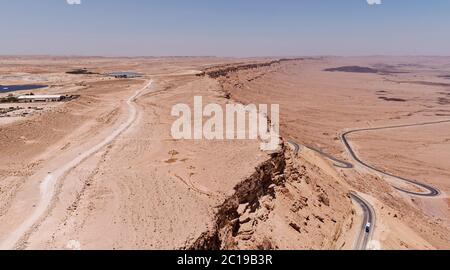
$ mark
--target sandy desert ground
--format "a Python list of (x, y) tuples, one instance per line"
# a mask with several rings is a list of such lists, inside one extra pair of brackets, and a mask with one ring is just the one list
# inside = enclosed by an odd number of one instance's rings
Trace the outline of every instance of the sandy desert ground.
[[(151, 58), (1, 57), (0, 62), (0, 85), (43, 84), (50, 86), (35, 93), (74, 95), (79, 98), (60, 103), (2, 104), (0, 108), (22, 105), (27, 112), (0, 118), (0, 249), (354, 249), (363, 224), (363, 210), (349, 195), (355, 191), (373, 207), (377, 219), (367, 247), (375, 249), (450, 249), (449, 150), (450, 122), (353, 133), (347, 137), (359, 158), (383, 171), (426, 184), (439, 190), (439, 195), (434, 197), (412, 195), (395, 188), (418, 193), (426, 192), (422, 188), (373, 171), (355, 162), (344, 146), (341, 135), (349, 130), (419, 124), (450, 120), (450, 58), (377, 57), (345, 58), (334, 57), (297, 59), (288, 61), (273, 59), (236, 59), (179, 57), (167, 58)], [(169, 132), (172, 124), (171, 108), (177, 103), (192, 104), (195, 96), (202, 96), (205, 103), (281, 104), (281, 135), (285, 141), (276, 152), (261, 152), (259, 140), (174, 140)], [(115, 79), (103, 74), (117, 71), (142, 72), (142, 77), (131, 79)], [(352, 164), (351, 168), (340, 167), (322, 153)], [(71, 70), (85, 68), (94, 74), (66, 74)]]

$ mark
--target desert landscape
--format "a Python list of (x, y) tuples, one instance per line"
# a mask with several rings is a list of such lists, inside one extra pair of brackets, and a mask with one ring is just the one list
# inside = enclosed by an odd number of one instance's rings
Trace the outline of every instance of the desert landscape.
[[(0, 57), (0, 160), (0, 249), (110, 249), (220, 250), (252, 249), (337, 250), (368, 249), (450, 249), (450, 241), (450, 153), (450, 57), (306, 57), (276, 58), (160, 57), (7, 57)], [(176, 140), (171, 135), (171, 127), (176, 118), (171, 113), (173, 106), (180, 103), (192, 105), (196, 96), (202, 96), (204, 104), (280, 104), (280, 145), (276, 151), (261, 151), (259, 140)]]

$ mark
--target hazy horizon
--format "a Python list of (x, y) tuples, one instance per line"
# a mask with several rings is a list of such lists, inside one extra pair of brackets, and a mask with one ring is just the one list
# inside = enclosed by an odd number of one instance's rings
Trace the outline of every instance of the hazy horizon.
[(440, 0), (431, 1), (415, 0), (384, 0), (379, 4), (369, 5), (366, 0), (323, 0), (281, 1), (257, 0), (241, 1), (236, 0), (211, 2), (206, 0), (186, 1), (156, 1), (82, 0), (80, 4), (69, 5), (66, 0), (18, 0), (12, 1), (0, 0), (1, 17), (0, 24), (5, 25), (1, 33), (4, 41), (0, 45), (0, 55), (29, 56), (81, 56), (138, 57), (185, 56), (243, 57), (324, 56), (450, 56), (450, 38), (447, 32), (450, 27), (450, 1)]

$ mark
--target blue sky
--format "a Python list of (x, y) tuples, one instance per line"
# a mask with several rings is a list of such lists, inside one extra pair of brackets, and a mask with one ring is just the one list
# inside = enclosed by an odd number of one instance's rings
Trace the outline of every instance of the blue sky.
[(327, 55), (371, 55), (375, 54), (398, 55), (450, 55), (450, 0), (383, 0), (381, 5), (368, 5), (366, 0), (142, 0), (82, 0), (82, 5), (68, 5), (66, 0), (0, 0), (0, 55), (23, 54), (152, 56), (177, 55), (258, 56)]

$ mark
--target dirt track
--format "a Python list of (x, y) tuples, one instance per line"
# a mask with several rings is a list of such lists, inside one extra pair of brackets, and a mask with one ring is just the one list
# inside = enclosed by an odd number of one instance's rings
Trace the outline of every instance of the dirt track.
[(111, 131), (111, 134), (100, 143), (82, 153), (79, 153), (77, 157), (64, 165), (57, 170), (48, 174), (40, 185), (40, 192), (41, 196), (33, 212), (29, 217), (25, 217), (25, 221), (13, 232), (0, 243), (0, 249), (6, 250), (15, 248), (19, 240), (24, 237), (27, 233), (39, 220), (48, 209), (51, 202), (54, 198), (56, 186), (62, 177), (70, 171), (75, 169), (81, 162), (93, 155), (109, 144), (129, 128), (136, 119), (137, 114), (137, 110), (133, 103), (136, 98), (151, 86), (154, 81), (151, 81), (131, 96), (126, 102), (128, 109), (128, 117), (125, 123), (124, 123), (116, 129)]

